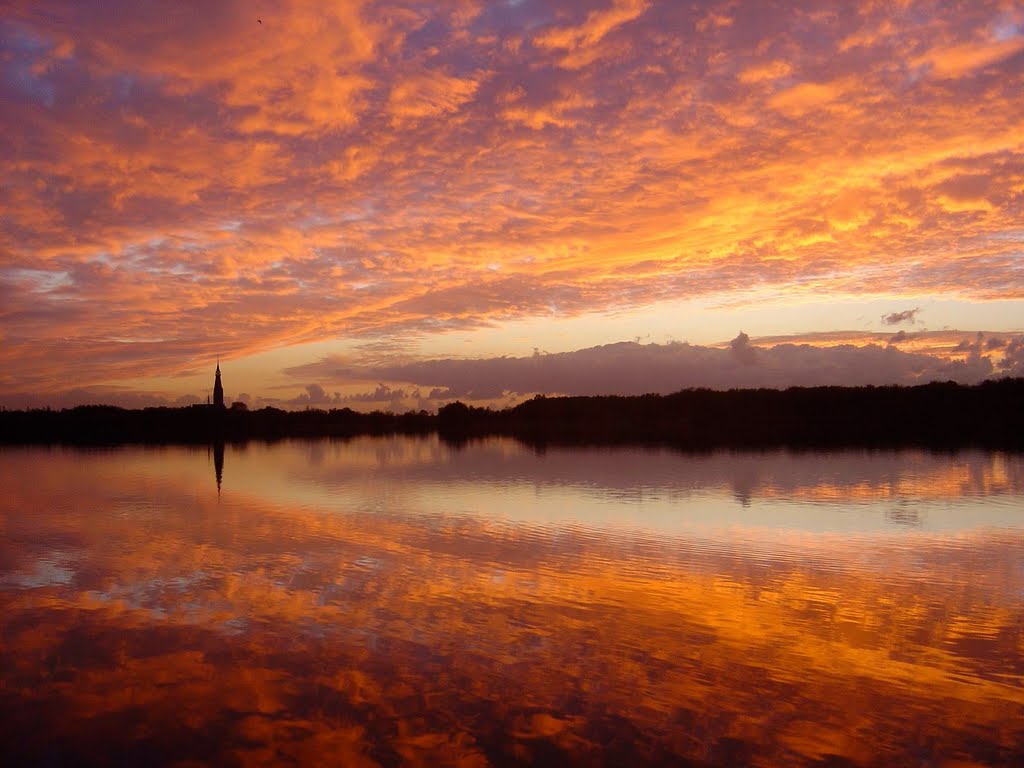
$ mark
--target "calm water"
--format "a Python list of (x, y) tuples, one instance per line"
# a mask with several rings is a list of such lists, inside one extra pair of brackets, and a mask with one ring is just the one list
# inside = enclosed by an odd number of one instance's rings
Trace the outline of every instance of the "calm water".
[(457, 449), (433, 439), (396, 438), (199, 448), (7, 449), (0, 451), (0, 731), (6, 764), (561, 765), (1014, 765), (1024, 760), (1024, 457), (988, 453), (856, 452), (681, 455), (670, 451), (570, 449), (537, 453), (512, 441), (494, 440)]

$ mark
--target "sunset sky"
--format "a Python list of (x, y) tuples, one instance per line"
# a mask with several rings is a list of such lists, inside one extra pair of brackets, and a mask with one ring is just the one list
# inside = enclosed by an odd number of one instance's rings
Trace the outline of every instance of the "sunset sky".
[(255, 1), (14, 0), (0, 5), (0, 400), (5, 408), (102, 402), (132, 406), (205, 401), (219, 356), (228, 400), (285, 407), (430, 408), (452, 399), (501, 405), (541, 393), (666, 392), (689, 386), (898, 383), (1024, 375), (1024, 7), (1018, 2), (686, 2), (645, 0)]

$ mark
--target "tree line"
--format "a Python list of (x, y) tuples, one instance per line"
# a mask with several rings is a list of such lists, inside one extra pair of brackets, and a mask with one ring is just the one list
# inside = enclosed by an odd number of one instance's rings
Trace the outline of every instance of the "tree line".
[(621, 443), (660, 444), (697, 449), (787, 446), (817, 448), (850, 446), (879, 447), (918, 446), (949, 448), (972, 446), (1008, 449), (1024, 449), (1024, 379), (1001, 379), (970, 386), (949, 382), (910, 386), (714, 390), (689, 389), (665, 395), (536, 397), (506, 409), (479, 408), (456, 401), (441, 407), (436, 415), (425, 411), (360, 413), (347, 408), (288, 411), (270, 407), (251, 410), (202, 407), (126, 409), (98, 404), (67, 409), (3, 410), (0, 414), (0, 443), (49, 443), (198, 442), (369, 435), (438, 433), (444, 439), (457, 442), (490, 435), (508, 435), (536, 445), (567, 443)]

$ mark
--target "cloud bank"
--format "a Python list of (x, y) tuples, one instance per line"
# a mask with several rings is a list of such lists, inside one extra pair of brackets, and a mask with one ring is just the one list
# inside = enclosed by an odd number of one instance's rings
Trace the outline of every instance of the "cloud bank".
[[(533, 394), (585, 395), (667, 393), (687, 388), (705, 387), (716, 389), (834, 385), (853, 386), (926, 383), (933, 380), (975, 383), (991, 377), (1024, 375), (1024, 335), (1005, 339), (981, 335), (965, 340), (954, 355), (904, 351), (890, 344), (816, 346), (804, 343), (783, 343), (759, 347), (743, 332), (722, 348), (681, 343), (653, 344), (623, 342), (563, 353), (480, 359), (438, 359), (369, 366), (328, 358), (287, 371), (297, 379), (328, 381), (378, 380), (404, 383), (419, 399), (435, 403), (457, 398), (488, 401), (517, 400)], [(377, 390), (393, 402), (398, 391), (386, 386)], [(1006, 354), (992, 356), (996, 349)], [(317, 401), (328, 405), (329, 398)], [(372, 399), (372, 392), (362, 397)], [(994, 338), (1000, 343), (988, 344)]]

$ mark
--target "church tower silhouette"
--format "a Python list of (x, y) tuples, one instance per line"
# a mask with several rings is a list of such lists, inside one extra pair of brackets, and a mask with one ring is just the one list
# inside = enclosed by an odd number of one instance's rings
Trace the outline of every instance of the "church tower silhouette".
[(214, 407), (221, 408), (225, 408), (224, 399), (224, 393), (221, 378), (221, 373), (218, 360), (215, 376), (215, 382), (213, 392), (213, 403)]

